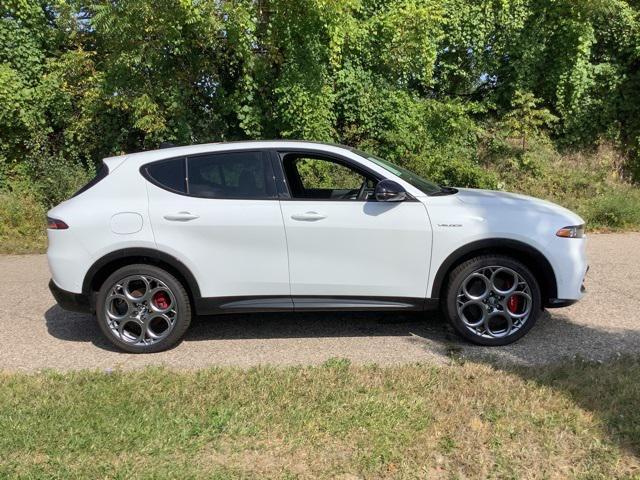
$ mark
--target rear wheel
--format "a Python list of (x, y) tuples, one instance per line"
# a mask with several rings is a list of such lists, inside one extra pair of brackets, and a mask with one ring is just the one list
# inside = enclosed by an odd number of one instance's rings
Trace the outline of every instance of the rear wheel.
[(166, 350), (180, 341), (189, 326), (191, 319), (191, 307), (187, 293), (181, 283), (169, 273), (155, 266), (140, 264), (123, 267), (116, 271), (104, 282), (97, 296), (96, 312), (100, 328), (111, 342), (122, 350), (133, 353), (150, 353)]
[(523, 336), (533, 327), (541, 312), (541, 296), (539, 286), (534, 276), (526, 266), (510, 257), (499, 255), (488, 255), (474, 258), (465, 262), (454, 269), (450, 274), (445, 299), (445, 312), (450, 322), (459, 334), (473, 343), (490, 346), (506, 345), (516, 341)]

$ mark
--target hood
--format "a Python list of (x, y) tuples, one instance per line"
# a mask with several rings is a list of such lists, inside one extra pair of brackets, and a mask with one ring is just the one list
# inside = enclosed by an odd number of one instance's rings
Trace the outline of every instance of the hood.
[(507, 208), (516, 210), (525, 209), (542, 214), (549, 214), (564, 217), (569, 224), (575, 225), (584, 224), (584, 220), (579, 216), (573, 212), (561, 206), (546, 200), (524, 195), (506, 192), (476, 189), (460, 188), (458, 192), (455, 196), (463, 203), (481, 208), (491, 207), (496, 208)]

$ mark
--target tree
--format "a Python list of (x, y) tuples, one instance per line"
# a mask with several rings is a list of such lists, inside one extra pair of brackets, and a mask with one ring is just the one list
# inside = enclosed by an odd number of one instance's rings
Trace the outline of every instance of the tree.
[(529, 92), (516, 91), (511, 104), (512, 109), (504, 116), (503, 125), (509, 135), (517, 134), (521, 138), (522, 144), (522, 151), (526, 151), (526, 145), (527, 137), (538, 134), (542, 127), (548, 127), (558, 121), (558, 117), (550, 113), (548, 109), (536, 107), (541, 100), (535, 98), (533, 94)]

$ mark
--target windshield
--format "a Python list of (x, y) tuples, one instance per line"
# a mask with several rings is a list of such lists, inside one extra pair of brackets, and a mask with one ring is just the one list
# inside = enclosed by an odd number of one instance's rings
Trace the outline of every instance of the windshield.
[(439, 194), (443, 192), (443, 188), (436, 184), (428, 180), (423, 178), (412, 172), (406, 169), (381, 158), (364, 152), (359, 151), (354, 149), (354, 152), (363, 157), (369, 160), (405, 181), (421, 191), (427, 195)]

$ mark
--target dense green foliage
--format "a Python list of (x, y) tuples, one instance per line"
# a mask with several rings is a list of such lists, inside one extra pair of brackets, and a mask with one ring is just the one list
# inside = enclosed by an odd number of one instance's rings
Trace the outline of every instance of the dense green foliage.
[(640, 5), (634, 0), (211, 0), (4, 0), (0, 9), (0, 191), (27, 194), (45, 206), (60, 201), (88, 177), (101, 157), (156, 147), (162, 140), (182, 144), (250, 138), (296, 138), (346, 143), (399, 162), (440, 183), (495, 188), (516, 183), (503, 167), (506, 162), (517, 173), (533, 174), (548, 151), (589, 151), (604, 142), (623, 154), (616, 171), (629, 178), (640, 178)]

